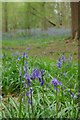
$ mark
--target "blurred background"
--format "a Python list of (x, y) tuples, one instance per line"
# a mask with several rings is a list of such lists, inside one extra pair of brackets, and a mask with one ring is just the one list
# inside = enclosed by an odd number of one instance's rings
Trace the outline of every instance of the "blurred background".
[(55, 57), (56, 53), (64, 52), (68, 53), (72, 52), (75, 56), (77, 53), (77, 43), (74, 43), (74, 41), (69, 41), (69, 40), (71, 36), (71, 7), (69, 2), (3, 2), (2, 5), (2, 51), (9, 54), (11, 53), (11, 54), (15, 52), (23, 52), (27, 50), (27, 53), (31, 56), (42, 56)]
[[(65, 2), (35, 2), (6, 2), (1, 4), (3, 5), (2, 8), (2, 20), (3, 24), (2, 28), (3, 32), (8, 32), (12, 31), (21, 32), (26, 32), (24, 33), (28, 34), (31, 33), (32, 36), (32, 34), (34, 30), (34, 29), (38, 29), (37, 33), (38, 32), (40, 32), (40, 30), (44, 30), (46, 33), (51, 34), (50, 32), (52, 31), (54, 34), (54, 30), (56, 30), (58, 28), (63, 28), (67, 29), (66, 33), (67, 32), (70, 30), (71, 24), (71, 13), (70, 4), (68, 1), (67, 3)], [(65, 29), (62, 29), (63, 31), (60, 32), (64, 32), (64, 30)], [(32, 31), (29, 31), (29, 33), (28, 32), (28, 30), (30, 30)], [(55, 29), (52, 29), (53, 28)]]

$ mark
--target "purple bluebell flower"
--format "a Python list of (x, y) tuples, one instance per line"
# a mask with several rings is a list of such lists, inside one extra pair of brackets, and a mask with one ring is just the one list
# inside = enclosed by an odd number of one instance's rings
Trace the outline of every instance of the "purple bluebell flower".
[(41, 70), (41, 75), (43, 76), (45, 71), (43, 70)]
[(78, 97), (70, 90), (70, 96), (75, 99)]
[(24, 51), (23, 56), (24, 57), (26, 57), (26, 53)]
[(27, 72), (24, 76), (24, 77), (26, 80), (30, 80), (30, 76)]
[(28, 58), (28, 55), (26, 55), (26, 58)]
[(29, 74), (27, 72), (24, 76), (24, 77), (28, 82), (29, 85), (30, 83), (30, 78), (31, 78)]
[(34, 80), (34, 79), (38, 78), (42, 78), (41, 71), (39, 69), (35, 68), (36, 69), (33, 69), (31, 78)]
[(41, 86), (45, 85), (44, 84), (43, 78), (44, 72), (43, 70), (40, 70), (36, 68), (34, 69), (33, 69), (31, 78), (34, 80), (37, 79), (39, 80)]
[(25, 51), (22, 56), (22, 58), (28, 58), (28, 56)]
[(60, 69), (62, 66), (62, 61), (60, 57), (56, 64), (56, 66)]
[(74, 93), (70, 91), (71, 98), (72, 97), (74, 97)]
[(29, 97), (32, 95), (32, 88), (30, 88), (30, 90), (26, 92), (26, 96)]
[(39, 80), (41, 86), (45, 85), (44, 84), (44, 80), (43, 82), (42, 78), (37, 79)]
[(30, 98), (28, 98), (28, 104), (32, 105), (32, 100), (31, 102)]
[(42, 78), (38, 78), (39, 82), (43, 81), (42, 80)]
[(25, 58), (24, 63), (24, 65), (28, 67), (28, 61), (27, 63)]
[(20, 57), (18, 57), (18, 62), (20, 59)]
[(31, 97), (29, 96), (31, 95), (29, 91), (27, 91), (26, 94), (27, 97)]
[(28, 87), (25, 81), (24, 83), (24, 87), (27, 88)]
[(32, 94), (32, 86), (30, 89), (30, 94)]
[(57, 85), (62, 86), (62, 83), (55, 78), (52, 80), (51, 79), (51, 84), (55, 86), (53, 87), (59, 86)]
[(40, 83), (41, 87), (42, 86), (44, 85), (44, 81), (42, 80)]
[(28, 67), (24, 66), (24, 70), (26, 73), (27, 69), (27, 68)]
[(80, 89), (78, 92), (78, 96), (80, 96)]
[(61, 57), (61, 59), (64, 63), (66, 60), (64, 53), (63, 54)]
[(32, 105), (32, 86), (29, 90), (29, 91), (26, 92), (26, 96), (28, 97), (28, 104)]

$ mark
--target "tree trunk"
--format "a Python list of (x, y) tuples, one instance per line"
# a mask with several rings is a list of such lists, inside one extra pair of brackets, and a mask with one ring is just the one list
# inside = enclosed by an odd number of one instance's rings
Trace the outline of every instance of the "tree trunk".
[(46, 4), (44, 1), (41, 6), (42, 16), (42, 21), (41, 22), (42, 26), (42, 30), (47, 30), (47, 26), (46, 13), (45, 3)]
[(72, 22), (72, 38), (75, 38), (75, 36), (78, 40), (80, 37), (80, 2), (71, 2), (71, 8)]
[(25, 30), (27, 27), (27, 33), (30, 37), (31, 33), (30, 31), (31, 27), (31, 20), (32, 22), (31, 15), (31, 3), (29, 2), (25, 2), (25, 9), (26, 13), (25, 18)]
[(2, 5), (2, 23), (3, 21), (2, 28), (3, 33), (4, 32), (8, 32), (8, 25), (7, 12), (7, 2), (4, 2)]

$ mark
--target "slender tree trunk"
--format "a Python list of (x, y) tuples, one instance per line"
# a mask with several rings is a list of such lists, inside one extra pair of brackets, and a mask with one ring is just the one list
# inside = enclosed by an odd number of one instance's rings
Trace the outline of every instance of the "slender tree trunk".
[(75, 38), (75, 36), (78, 40), (80, 37), (80, 2), (71, 2), (71, 8), (72, 22), (72, 38)]
[(42, 13), (42, 23), (41, 21), (42, 26), (42, 30), (47, 30), (47, 24), (46, 15), (46, 11), (45, 4), (47, 3), (43, 2), (41, 7)]
[(31, 17), (31, 3), (30, 2), (26, 2), (25, 5), (26, 14), (25, 17), (25, 30), (27, 27), (27, 33), (30, 37), (31, 33), (30, 31), (31, 27), (31, 20), (32, 22)]
[(2, 23), (3, 21), (2, 28), (3, 33), (4, 32), (8, 32), (8, 25), (7, 12), (7, 2), (3, 2), (5, 3), (2, 3)]

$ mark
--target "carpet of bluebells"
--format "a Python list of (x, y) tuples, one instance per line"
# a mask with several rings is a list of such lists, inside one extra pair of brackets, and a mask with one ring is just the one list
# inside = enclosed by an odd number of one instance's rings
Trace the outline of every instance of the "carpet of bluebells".
[[(3, 100), (1, 104), (2, 108), (2, 113), (0, 113), (0, 117), (2, 115), (3, 118), (51, 118), (77, 118), (79, 114), (78, 109), (78, 95), (80, 94), (78, 91), (78, 80), (77, 82), (78, 76), (78, 64), (74, 62), (72, 53), (71, 55), (70, 53), (67, 57), (65, 53), (61, 54), (60, 55), (56, 62), (56, 60), (51, 60), (47, 58), (29, 57), (25, 51), (22, 55), (8, 56), (5, 53), (2, 58), (3, 63), (2, 68), (2, 90)], [(4, 97), (5, 98), (7, 97), (6, 101), (4, 101)], [(15, 97), (19, 99), (17, 101)], [(15, 96), (10, 96), (13, 95)]]

